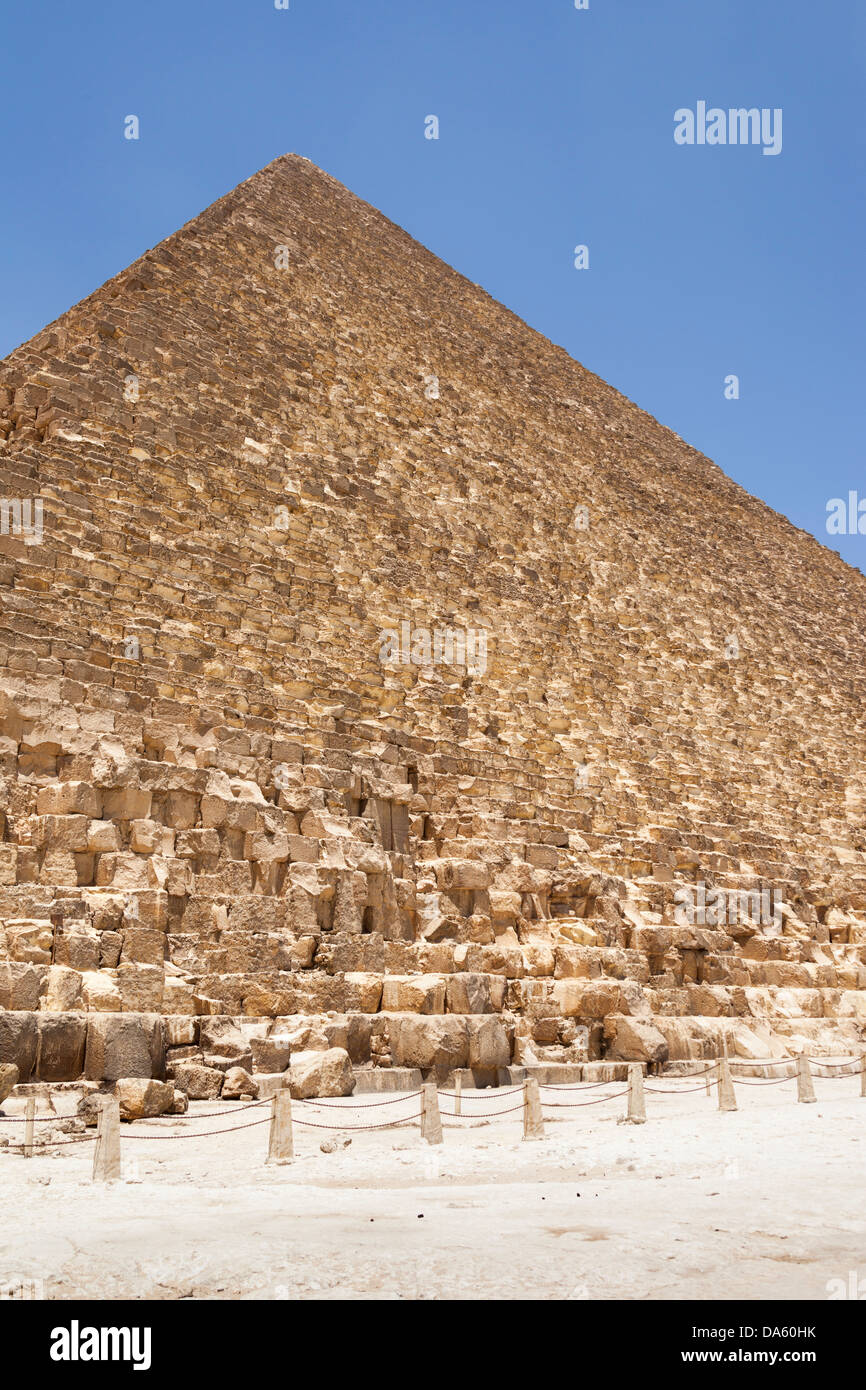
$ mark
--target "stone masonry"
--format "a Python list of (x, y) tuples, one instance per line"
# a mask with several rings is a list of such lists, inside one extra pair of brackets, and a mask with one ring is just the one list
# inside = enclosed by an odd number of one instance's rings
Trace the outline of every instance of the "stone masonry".
[[(866, 639), (866, 580), (304, 158), (285, 155), (241, 185), (0, 363), (0, 1062), (17, 1064), (22, 1081), (194, 1074), (204, 1095), (215, 1072), (284, 1070), (292, 1053), (348, 1054), (355, 1071), (412, 1066), (433, 1077), (467, 1066), (488, 1080), (506, 1066), (610, 1059), (667, 1060), (716, 1056), (724, 1035), (739, 1056), (858, 1048), (866, 1027)], [(737, 895), (771, 890), (781, 904), (771, 927), (744, 911), (710, 923), (684, 921), (675, 895), (699, 885)], [(464, 633), (484, 636), (484, 660), (460, 660)], [(382, 656), (387, 632), (400, 635), (396, 657)]]

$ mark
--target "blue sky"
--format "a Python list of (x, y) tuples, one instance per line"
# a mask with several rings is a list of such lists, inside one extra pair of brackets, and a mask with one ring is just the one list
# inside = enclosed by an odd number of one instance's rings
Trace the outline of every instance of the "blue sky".
[[(586, 11), (565, 0), (296, 0), (276, 11), (273, 0), (50, 0), (14, 6), (7, 0), (3, 13), (4, 80), (0, 94), (0, 142), (4, 151), (0, 232), (0, 356), (9, 351), (272, 158), (289, 150), (306, 155), (718, 463), (730, 476), (866, 571), (866, 536), (827, 536), (827, 499), (866, 490), (863, 464), (866, 296), (863, 275), (866, 7), (856, 0), (590, 0)], [(677, 146), (673, 112), (704, 100), (711, 106), (783, 109), (783, 147), (775, 157), (754, 146)], [(123, 139), (123, 120), (130, 113), (140, 118), (141, 139)], [(438, 141), (424, 139), (424, 119), (434, 113), (441, 123)], [(577, 244), (589, 246), (589, 270), (573, 268)], [(727, 375), (739, 376), (740, 399), (724, 398)]]

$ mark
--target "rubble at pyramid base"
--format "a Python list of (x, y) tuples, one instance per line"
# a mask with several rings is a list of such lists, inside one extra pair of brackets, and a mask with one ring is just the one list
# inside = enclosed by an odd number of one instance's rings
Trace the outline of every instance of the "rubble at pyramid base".
[[(743, 1058), (845, 1052), (860, 1045), (863, 995), (858, 930), (839, 912), (818, 927), (776, 901), (778, 918), (704, 926), (685, 923), (673, 871), (682, 852), (667, 849), (662, 829), (648, 826), (632, 848), (632, 879), (612, 873), (577, 832), (542, 817), (537, 807), (498, 817), (482, 801), (470, 817), (433, 811), (441, 799), (433, 756), (384, 740), (363, 759), (346, 755), (339, 721), (318, 748), (225, 727), (198, 736), (194, 765), (176, 724), (176, 761), (135, 760), (118, 744), (95, 757), (66, 752), (71, 764), (89, 762), (93, 780), (55, 780), (45, 774), (70, 735), (34, 721), (32, 706), (6, 696), (4, 733), (18, 720), (15, 834), (0, 849), (0, 1059), (17, 1063), (22, 1081), (112, 1080), (128, 1076), (170, 1077), (192, 1098), (219, 1096), (229, 1069), (243, 1067), (254, 1095), (262, 1078), (341, 1048), (352, 1065), (321, 1080), (343, 1094), (365, 1072), (406, 1069), (445, 1081), (462, 1069), (478, 1084), (509, 1080), (518, 1068), (555, 1067), (547, 1075), (582, 1075), (581, 1064), (598, 1061), (663, 1063), (719, 1056), (723, 1046)], [(739, 893), (743, 912), (761, 897)]]

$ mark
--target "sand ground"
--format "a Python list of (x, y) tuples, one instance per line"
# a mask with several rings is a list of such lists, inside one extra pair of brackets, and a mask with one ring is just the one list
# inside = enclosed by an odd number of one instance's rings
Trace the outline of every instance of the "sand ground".
[[(541, 1141), (522, 1142), (522, 1111), (482, 1121), (445, 1119), (444, 1144), (434, 1148), (420, 1138), (417, 1119), (397, 1129), (354, 1131), (352, 1127), (418, 1114), (418, 1098), (368, 1095), (349, 1102), (294, 1104), (295, 1119), (340, 1129), (294, 1127), (296, 1159), (288, 1166), (266, 1166), (268, 1111), (196, 1102), (187, 1117), (122, 1126), (123, 1181), (109, 1185), (91, 1181), (92, 1144), (73, 1145), (28, 1159), (0, 1150), (3, 1220), (0, 1229), (0, 1281), (8, 1297), (19, 1285), (45, 1298), (470, 1299), (828, 1299), (828, 1281), (866, 1278), (866, 1106), (857, 1078), (815, 1080), (817, 1104), (796, 1104), (796, 1083), (737, 1085), (739, 1111), (725, 1114), (695, 1081), (668, 1077), (649, 1082), (666, 1093), (647, 1095), (648, 1122), (640, 1127), (617, 1122), (625, 1107), (622, 1082), (586, 1092), (544, 1092), (546, 1104), (615, 1097), (603, 1104), (547, 1111), (546, 1135)], [(519, 1104), (519, 1093), (464, 1093), (464, 1113), (485, 1113)], [(23, 1126), (3, 1124), (2, 1137), (20, 1139)], [(155, 1133), (178, 1136), (176, 1141), (137, 1138)], [(5, 1115), (21, 1113), (20, 1102), (6, 1102)], [(324, 1154), (322, 1142), (351, 1143)], [(219, 1109), (225, 1117), (196, 1119)]]

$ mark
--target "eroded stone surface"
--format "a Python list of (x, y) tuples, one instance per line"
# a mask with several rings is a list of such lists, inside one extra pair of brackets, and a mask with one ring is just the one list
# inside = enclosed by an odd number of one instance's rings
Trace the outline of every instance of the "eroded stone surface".
[[(307, 161), (283, 156), (14, 352), (0, 366), (0, 497), (42, 501), (41, 529), (0, 534), (0, 1057), (27, 1079), (163, 1077), (192, 1097), (218, 1096), (231, 1067), (281, 1070), (295, 1054), (343, 1049), (355, 1068), (432, 1068), (717, 1055), (725, 1035), (735, 1055), (854, 1048), (866, 1029), (863, 686), (866, 580)], [(771, 932), (746, 913), (697, 926), (677, 920), (676, 890), (702, 883), (730, 894), (771, 889), (783, 903)], [(397, 638), (397, 661), (382, 661), (384, 632)]]

